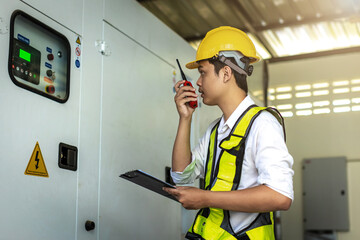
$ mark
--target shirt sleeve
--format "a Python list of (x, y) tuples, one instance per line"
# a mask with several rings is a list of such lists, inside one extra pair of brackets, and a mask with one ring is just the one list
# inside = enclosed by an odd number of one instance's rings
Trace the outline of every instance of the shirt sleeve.
[(199, 141), (197, 145), (192, 151), (192, 162), (185, 168), (183, 172), (175, 172), (171, 171), (171, 176), (176, 184), (182, 185), (183, 184), (193, 184), (196, 179), (205, 177), (204, 176), (204, 166), (206, 162), (209, 142), (211, 130), (218, 121), (218, 119), (211, 123), (210, 125), (203, 136)]
[(293, 184), (293, 177), (294, 171), (292, 170), (293, 160), (292, 156), (289, 153), (285, 143), (284, 137), (283, 128), (272, 114), (266, 111), (262, 112), (255, 121), (254, 126), (257, 121), (254, 131), (255, 136), (254, 140), (256, 143), (253, 154), (255, 155), (255, 164), (259, 174), (257, 180), (258, 184), (263, 184), (284, 195), (293, 200), (294, 199)]

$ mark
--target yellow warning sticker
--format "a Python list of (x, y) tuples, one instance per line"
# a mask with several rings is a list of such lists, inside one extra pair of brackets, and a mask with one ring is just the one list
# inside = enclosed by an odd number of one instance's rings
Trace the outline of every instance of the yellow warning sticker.
[(81, 41), (79, 36), (78, 35), (76, 42), (77, 44), (81, 45)]
[(34, 149), (26, 169), (24, 174), (27, 175), (39, 176), (44, 177), (49, 177), (45, 164), (40, 148), (39, 143), (37, 142)]

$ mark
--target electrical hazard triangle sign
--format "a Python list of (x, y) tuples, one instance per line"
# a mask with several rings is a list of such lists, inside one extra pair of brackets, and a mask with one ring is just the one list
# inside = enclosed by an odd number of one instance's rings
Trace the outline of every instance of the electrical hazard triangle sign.
[(81, 41), (79, 36), (78, 35), (76, 42), (77, 44), (81, 45)]
[(49, 177), (45, 164), (40, 148), (39, 143), (37, 142), (34, 149), (26, 169), (24, 174), (27, 175), (39, 176), (44, 177)]

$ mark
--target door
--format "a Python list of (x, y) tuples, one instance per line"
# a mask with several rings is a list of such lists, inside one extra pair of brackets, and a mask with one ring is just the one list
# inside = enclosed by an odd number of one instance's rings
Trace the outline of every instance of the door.
[(119, 178), (120, 174), (133, 169), (141, 169), (165, 181), (165, 166), (170, 166), (172, 146), (178, 121), (178, 116), (173, 100), (173, 76), (174, 66), (165, 61), (154, 53), (127, 36), (109, 24), (104, 23), (104, 38), (111, 51), (111, 56), (103, 56), (103, 82), (101, 122), (100, 207), (99, 206), (100, 220), (99, 239), (179, 239), (181, 234), (181, 225), (180, 206), (177, 202), (173, 201)]
[[(75, 239), (77, 188), (77, 172), (59, 168), (58, 163), (59, 143), (63, 142), (74, 146), (78, 146), (80, 70), (76, 69), (71, 57), (70, 95), (66, 103), (60, 103), (19, 87), (12, 82), (7, 71), (10, 32), (0, 34), (0, 48), (3, 53), (0, 57), (0, 107), (1, 111), (0, 118), (0, 131), (1, 137), (0, 142), (1, 164), (0, 172), (1, 180), (0, 188), (1, 196), (0, 200), (1, 210), (0, 224), (1, 228), (1, 239)], [(1, 8), (0, 15), (9, 26), (11, 13), (16, 9), (20, 9), (35, 18), (61, 33), (69, 40), (71, 49), (75, 47), (76, 34), (30, 7), (18, 1), (14, 1)], [(49, 177), (24, 174), (31, 159), (44, 162)], [(26, 32), (27, 38), (31, 41), (31, 36)], [(40, 81), (45, 78), (41, 74)], [(45, 47), (38, 51), (44, 51)], [(41, 68), (46, 66), (41, 64)]]

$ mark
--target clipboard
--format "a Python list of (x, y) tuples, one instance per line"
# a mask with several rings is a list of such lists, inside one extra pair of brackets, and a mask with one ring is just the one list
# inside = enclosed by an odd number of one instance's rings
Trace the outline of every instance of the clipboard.
[(157, 193), (173, 200), (178, 201), (175, 197), (161, 189), (164, 187), (172, 188), (176, 188), (176, 187), (157, 178), (156, 178), (149, 174), (143, 171), (139, 170), (134, 170), (127, 172), (118, 176), (136, 184), (148, 189)]

